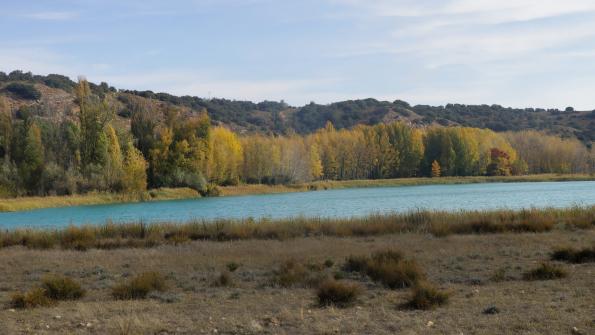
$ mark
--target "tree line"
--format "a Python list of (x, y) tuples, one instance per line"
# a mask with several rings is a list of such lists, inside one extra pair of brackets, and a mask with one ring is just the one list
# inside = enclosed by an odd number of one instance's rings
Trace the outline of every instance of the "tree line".
[(286, 184), (322, 180), (337, 180), (453, 176), (502, 175), (537, 173), (585, 173), (594, 171), (593, 153), (578, 140), (564, 139), (533, 131), (498, 133), (490, 130), (465, 127), (415, 127), (402, 122), (369, 126), (362, 125), (337, 130), (330, 121), (323, 128), (305, 136), (290, 132), (284, 136), (255, 134), (241, 136), (222, 126), (215, 126), (205, 111), (183, 114), (174, 106), (159, 110), (142, 99), (130, 102), (130, 124), (115, 117), (115, 107), (105, 96), (94, 94), (86, 81), (81, 80), (75, 88), (77, 109), (73, 117), (60, 120), (39, 118), (24, 106), (14, 113), (0, 100), (0, 195), (6, 196), (86, 193), (90, 191), (141, 193), (148, 188), (171, 187), (190, 187), (204, 194), (215, 192), (216, 186), (244, 183)]

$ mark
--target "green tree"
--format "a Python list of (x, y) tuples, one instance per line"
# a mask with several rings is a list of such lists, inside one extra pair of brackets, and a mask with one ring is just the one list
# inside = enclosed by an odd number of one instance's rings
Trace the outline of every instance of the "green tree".
[(83, 168), (93, 165), (96, 167), (104, 167), (107, 157), (107, 138), (104, 130), (106, 126), (112, 118), (114, 113), (105, 101), (101, 101), (95, 96), (91, 96), (89, 85), (86, 80), (81, 79), (76, 91), (78, 106), (79, 106), (80, 138), (80, 147), (81, 161)]
[(38, 126), (33, 122), (28, 128), (25, 144), (23, 151), (23, 161), (20, 167), (21, 176), (27, 190), (32, 194), (38, 193), (40, 190), (40, 182), (44, 167), (44, 150), (41, 136), (41, 132)]
[(6, 105), (4, 98), (0, 96), (0, 162), (3, 160), (8, 162), (10, 155), (11, 140), (13, 135), (13, 131), (12, 118), (11, 114)]

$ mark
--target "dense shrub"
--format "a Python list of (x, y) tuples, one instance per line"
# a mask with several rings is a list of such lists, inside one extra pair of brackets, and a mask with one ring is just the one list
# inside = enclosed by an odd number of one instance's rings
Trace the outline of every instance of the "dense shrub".
[(428, 310), (445, 304), (448, 302), (449, 294), (441, 291), (437, 289), (430, 284), (426, 282), (421, 282), (416, 285), (413, 289), (412, 294), (407, 304), (408, 307), (414, 309)]
[(33, 85), (21, 83), (10, 83), (4, 88), (8, 91), (14, 94), (23, 99), (32, 100), (38, 100), (41, 96), (41, 94)]
[(126, 282), (119, 284), (112, 288), (112, 296), (117, 299), (125, 300), (134, 299), (145, 299), (149, 293), (153, 291), (164, 291), (167, 289), (165, 279), (160, 273), (154, 272), (146, 272), (140, 274)]
[(356, 283), (352, 283), (343, 281), (338, 281), (333, 279), (329, 279), (322, 282), (317, 289), (317, 299), (320, 306), (329, 306), (331, 305), (339, 307), (346, 307), (354, 303), (358, 296), (361, 294), (362, 290), (361, 286)]
[(48, 276), (43, 278), (41, 287), (44, 289), (47, 297), (54, 300), (75, 300), (80, 298), (84, 296), (85, 292), (81, 287), (79, 283), (70, 278), (66, 277), (58, 276)]
[(526, 280), (551, 280), (556, 279), (563, 278), (567, 276), (567, 272), (560, 267), (551, 264), (543, 263), (538, 267), (523, 274), (523, 278)]

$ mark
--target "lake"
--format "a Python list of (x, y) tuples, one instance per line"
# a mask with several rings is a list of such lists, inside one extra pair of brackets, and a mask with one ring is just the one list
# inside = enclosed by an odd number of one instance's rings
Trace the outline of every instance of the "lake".
[(142, 220), (146, 222), (169, 221), (184, 221), (195, 219), (266, 217), (279, 218), (300, 216), (315, 217), (341, 217), (362, 216), (373, 213), (401, 212), (419, 209), (455, 210), (539, 208), (544, 207), (566, 207), (576, 205), (595, 205), (595, 180), (574, 182), (495, 183), (475, 184), (410, 186), (342, 189), (308, 192), (209, 198), (139, 203), (132, 203), (54, 208), (8, 213), (0, 213), (0, 228), (33, 227), (60, 227), (70, 224), (103, 223), (109, 220), (124, 222)]

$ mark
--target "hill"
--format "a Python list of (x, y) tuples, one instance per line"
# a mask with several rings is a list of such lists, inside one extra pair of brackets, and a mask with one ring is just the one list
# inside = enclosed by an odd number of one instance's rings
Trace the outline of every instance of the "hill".
[[(339, 129), (352, 127), (359, 124), (372, 125), (400, 120), (419, 127), (431, 125), (456, 125), (490, 129), (496, 131), (515, 131), (527, 129), (538, 130), (565, 137), (575, 137), (590, 146), (595, 139), (595, 111), (577, 111), (570, 107), (564, 110), (536, 108), (513, 108), (496, 105), (480, 105), (448, 104), (444, 106), (414, 105), (398, 100), (392, 102), (369, 99), (343, 101), (325, 105), (312, 103), (299, 107), (290, 106), (284, 102), (264, 101), (259, 103), (215, 98), (207, 99), (194, 96), (176, 96), (166, 93), (157, 93), (150, 91), (118, 90), (106, 83), (90, 84), (93, 93), (106, 98), (115, 110), (121, 122), (127, 122), (134, 108), (139, 104), (159, 109), (175, 106), (189, 115), (206, 110), (215, 124), (223, 124), (240, 133), (265, 133), (284, 134), (294, 131), (303, 135), (324, 127), (329, 120)], [(52, 118), (71, 118), (76, 110), (73, 90), (76, 83), (66, 76), (55, 74), (43, 76), (17, 71), (7, 74), (0, 72), (0, 96), (4, 96), (13, 112), (24, 106), (30, 106), (32, 111), (41, 117)]]

